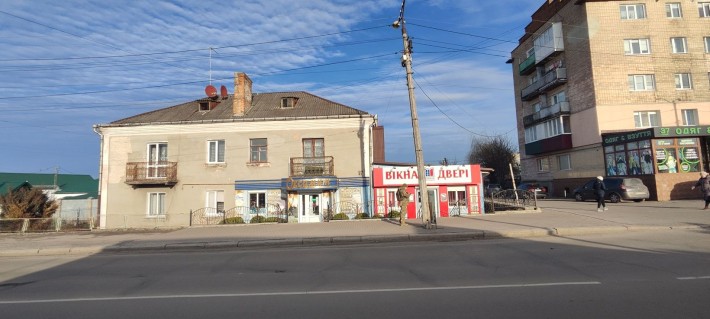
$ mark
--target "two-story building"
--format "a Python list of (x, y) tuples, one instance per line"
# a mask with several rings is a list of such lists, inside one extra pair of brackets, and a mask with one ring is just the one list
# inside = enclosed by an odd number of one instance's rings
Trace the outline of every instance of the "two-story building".
[(235, 73), (234, 94), (228, 94), (223, 86), (221, 93), (208, 85), (207, 97), (93, 127), (101, 139), (100, 172), (100, 228), (136, 228), (175, 227), (206, 223), (212, 220), (223, 221), (232, 217), (247, 224), (255, 216), (274, 217), (283, 222), (320, 222), (325, 212), (344, 207), (355, 207), (367, 213), (371, 197), (370, 177), (374, 149), (384, 149), (373, 145), (373, 140), (383, 140), (372, 134), (384, 134), (375, 115), (304, 92), (252, 93), (252, 81), (245, 73)]

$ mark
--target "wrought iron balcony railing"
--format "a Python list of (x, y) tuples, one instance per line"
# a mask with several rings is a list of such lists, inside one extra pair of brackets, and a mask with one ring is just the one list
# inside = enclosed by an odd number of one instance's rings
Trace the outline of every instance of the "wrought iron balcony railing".
[(334, 176), (334, 162), (332, 156), (326, 156), (324, 157), (298, 157), (290, 159), (290, 176)]
[(126, 183), (132, 185), (173, 185), (177, 183), (177, 162), (128, 162), (126, 165)]

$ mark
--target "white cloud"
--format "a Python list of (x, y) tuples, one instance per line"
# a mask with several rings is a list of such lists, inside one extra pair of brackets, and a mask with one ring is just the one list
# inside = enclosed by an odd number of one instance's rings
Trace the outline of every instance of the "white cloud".
[[(73, 171), (96, 174), (98, 139), (91, 129), (92, 124), (108, 122), (139, 113), (201, 97), (204, 85), (209, 81), (210, 47), (217, 48), (212, 54), (212, 78), (216, 85), (225, 85), (232, 91), (234, 71), (245, 71), (253, 77), (255, 92), (304, 90), (378, 115), (386, 129), (389, 160), (413, 161), (411, 122), (405, 76), (397, 53), (402, 47), (400, 31), (386, 27), (399, 14), (400, 0), (222, 1), (183, 0), (175, 1), (133, 1), (129, 4), (83, 0), (5, 0), (0, 10), (19, 17), (0, 13), (0, 39), (5, 45), (0, 53), (0, 90), (0, 110), (12, 110), (12, 118), (0, 122), (0, 134), (7, 135), (22, 130), (27, 143), (54, 155), (25, 161), (22, 148), (11, 147), (0, 160), (0, 171), (32, 171), (29, 167), (60, 165)], [(514, 108), (510, 66), (503, 63), (513, 46), (540, 0), (504, 0), (472, 3), (467, 0), (438, 1), (414, 0), (407, 2), (407, 21), (411, 21), (410, 34), (414, 39), (414, 60), (417, 102), (427, 160), (465, 156), (472, 133), (496, 134), (514, 129)], [(499, 42), (415, 26), (415, 24), (502, 38)], [(478, 49), (481, 55), (466, 51), (442, 53), (461, 47)], [(80, 136), (61, 138), (62, 131), (85, 132)], [(321, 37), (315, 36), (364, 28), (371, 29)], [(38, 97), (44, 95), (104, 91), (110, 92)], [(500, 35), (504, 30), (514, 30), (503, 39)], [(66, 153), (63, 149), (83, 149), (76, 153)], [(103, 56), (124, 56), (115, 58), (83, 59)], [(480, 49), (481, 44), (495, 46)], [(55, 139), (47, 143), (47, 134)]]

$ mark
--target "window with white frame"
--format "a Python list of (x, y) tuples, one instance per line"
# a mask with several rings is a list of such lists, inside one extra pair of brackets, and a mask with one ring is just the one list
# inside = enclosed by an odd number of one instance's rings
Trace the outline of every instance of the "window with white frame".
[(704, 37), (705, 54), (706, 53), (710, 53), (710, 36), (706, 36), (708, 37)]
[(251, 213), (257, 213), (262, 214), (266, 213), (266, 192), (262, 191), (256, 192), (249, 192), (249, 208)]
[(626, 55), (650, 54), (650, 46), (649, 39), (641, 38), (643, 39), (628, 39), (624, 40), (624, 51)]
[(571, 159), (569, 154), (564, 154), (566, 155), (561, 155), (557, 156), (559, 170), (570, 170), (572, 169), (571, 164)]
[(643, 4), (631, 4), (627, 5), (620, 5), (620, 12), (622, 20), (645, 19), (646, 18), (645, 5)]
[(525, 142), (529, 143), (567, 133), (571, 133), (571, 130), (569, 120), (569, 116), (560, 116), (560, 117), (551, 119), (541, 123), (525, 128)]
[(224, 191), (220, 190), (211, 190), (206, 192), (206, 203), (205, 201), (206, 212), (209, 214), (220, 214), (224, 212)]
[(548, 172), (549, 170), (549, 159), (548, 157), (538, 158), (537, 161), (538, 171), (541, 172)]
[(667, 18), (681, 18), (682, 16), (681, 4), (676, 2), (671, 2), (673, 3), (666, 3), (665, 5)]
[(698, 2), (698, 6), (699, 16), (707, 18), (710, 17), (710, 2)]
[(165, 214), (165, 198), (166, 194), (159, 192), (152, 193), (148, 193), (148, 205), (147, 214), (149, 217), (164, 216)]
[(685, 90), (692, 89), (692, 78), (690, 73), (679, 73), (674, 75), (675, 79), (675, 85), (676, 89), (681, 90)]
[(643, 74), (639, 75), (629, 75), (628, 77), (629, 91), (653, 91), (655, 88), (655, 79), (654, 75), (650, 74)]
[(254, 139), (250, 139), (250, 162), (268, 162), (267, 153), (267, 138), (256, 138)]
[(672, 51), (674, 53), (687, 53), (687, 41), (685, 37), (672, 37), (671, 39)]
[(225, 140), (212, 140), (208, 142), (208, 157), (207, 162), (211, 164), (224, 163), (225, 161)]
[(539, 102), (537, 102), (533, 104), (532, 108), (534, 111), (535, 112), (539, 112), (541, 109), (541, 103)]
[(698, 116), (698, 110), (696, 109), (681, 109), (683, 124), (685, 126), (692, 126), (699, 125)]
[(660, 124), (660, 117), (658, 111), (638, 111), (634, 113), (635, 128), (658, 127)]

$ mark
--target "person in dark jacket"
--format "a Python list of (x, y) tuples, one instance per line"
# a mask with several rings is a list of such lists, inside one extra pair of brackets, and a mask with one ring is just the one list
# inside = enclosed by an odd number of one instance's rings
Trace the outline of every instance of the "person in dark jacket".
[(696, 187), (700, 187), (704, 197), (705, 205), (703, 209), (707, 211), (709, 204), (710, 206), (710, 178), (708, 177), (708, 173), (704, 171), (700, 172), (700, 178), (697, 182), (691, 189), (695, 189)]
[(597, 176), (597, 178), (593, 186), (595, 193), (597, 201), (597, 206), (598, 204), (597, 210), (598, 212), (602, 212), (607, 210), (604, 199), (605, 195), (606, 187), (603, 181), (603, 177), (601, 176)]

